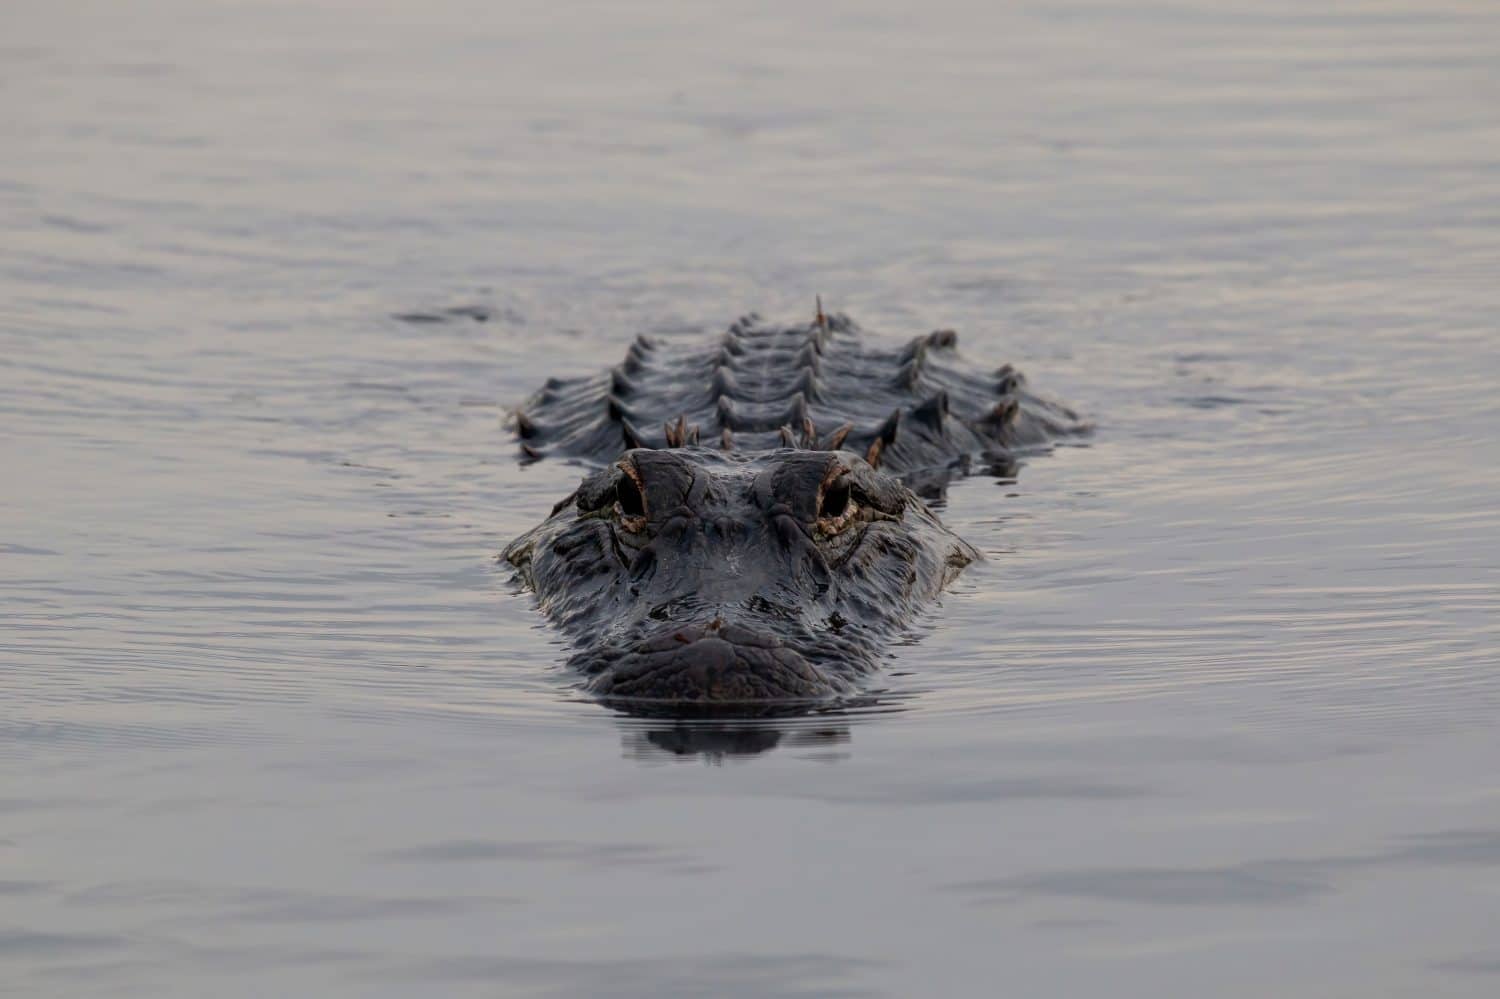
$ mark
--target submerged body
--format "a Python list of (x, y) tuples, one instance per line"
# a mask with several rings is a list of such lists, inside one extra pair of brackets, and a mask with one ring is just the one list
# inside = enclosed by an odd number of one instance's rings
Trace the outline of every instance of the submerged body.
[(803, 702), (845, 694), (874, 669), (891, 642), (979, 552), (946, 529), (918, 494), (934, 495), (977, 460), (1009, 466), (1012, 450), (1083, 429), (1073, 412), (1028, 393), (1012, 368), (983, 373), (957, 356), (955, 335), (947, 330), (917, 338), (896, 351), (870, 350), (847, 318), (821, 316), (807, 327), (777, 328), (743, 320), (708, 348), (675, 349), (638, 339), (623, 364), (601, 376), (549, 384), (515, 415), (526, 456), (559, 453), (604, 462), (537, 528), (510, 544), (505, 554), (536, 594), (540, 607), (580, 650), (571, 660), (593, 692), (605, 698), (685, 706)]

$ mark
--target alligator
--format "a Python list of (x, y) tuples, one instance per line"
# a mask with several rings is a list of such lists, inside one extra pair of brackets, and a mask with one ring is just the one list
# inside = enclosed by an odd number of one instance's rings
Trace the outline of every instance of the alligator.
[(1019, 453), (1089, 429), (1073, 410), (1031, 392), (1013, 367), (981, 368), (958, 354), (956, 333), (942, 329), (890, 348), (871, 343), (847, 316), (824, 313), (820, 304), (813, 322), (780, 327), (749, 315), (709, 342), (689, 344), (640, 335), (619, 364), (599, 375), (551, 380), (510, 416), (525, 461), (556, 455), (585, 462), (593, 468), (542, 524), (511, 543), (503, 553), (544, 613), (577, 649), (570, 661), (588, 692), (609, 703), (665, 712), (820, 703), (851, 695), (920, 612), (981, 552), (945, 528), (927, 502), (979, 463), (1007, 474)]

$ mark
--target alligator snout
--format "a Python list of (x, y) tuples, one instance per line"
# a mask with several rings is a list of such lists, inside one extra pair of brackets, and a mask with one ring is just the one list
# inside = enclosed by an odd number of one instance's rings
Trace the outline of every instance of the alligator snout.
[(576, 657), (575, 665), (594, 678), (588, 684), (590, 691), (603, 697), (709, 703), (815, 699), (829, 697), (846, 689), (846, 684), (825, 674), (803, 655), (769, 631), (715, 617), (709, 621), (664, 627), (617, 653), (593, 650)]

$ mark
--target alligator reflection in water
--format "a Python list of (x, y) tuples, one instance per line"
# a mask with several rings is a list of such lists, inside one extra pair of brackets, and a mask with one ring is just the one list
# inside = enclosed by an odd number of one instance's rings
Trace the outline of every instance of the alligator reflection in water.
[(760, 755), (778, 747), (799, 748), (828, 756), (852, 741), (852, 726), (863, 718), (900, 711), (903, 694), (862, 694), (839, 699), (835, 705), (775, 704), (678, 705), (670, 703), (603, 699), (603, 703), (618, 714), (625, 756), (638, 759), (699, 757), (709, 763)]
[(821, 315), (807, 326), (769, 327), (750, 317), (707, 346), (675, 346), (639, 338), (618, 367), (598, 376), (550, 382), (513, 416), (525, 458), (564, 454), (602, 464), (534, 530), (511, 543), (505, 553), (550, 619), (580, 649), (571, 659), (590, 693), (629, 712), (675, 713), (708, 706), (745, 713), (808, 711), (853, 694), (926, 605), (980, 553), (945, 527), (925, 502), (977, 463), (1013, 474), (1015, 453), (1088, 428), (1071, 410), (1033, 394), (1013, 368), (984, 369), (958, 356), (954, 332), (939, 330), (892, 349), (871, 348), (848, 318)]
[(661, 726), (625, 730), (626, 755), (634, 758), (698, 756), (712, 763), (732, 758), (756, 756), (782, 745), (823, 748), (840, 746), (850, 741), (850, 728), (844, 724), (809, 729), (798, 727), (779, 728), (772, 725), (756, 725), (729, 721), (711, 722), (682, 720)]

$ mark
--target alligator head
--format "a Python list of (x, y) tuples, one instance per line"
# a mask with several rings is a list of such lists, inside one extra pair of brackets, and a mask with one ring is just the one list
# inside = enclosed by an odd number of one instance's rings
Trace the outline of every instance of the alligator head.
[(909, 487), (852, 452), (779, 449), (746, 455), (688, 446), (668, 450), (634, 449), (582, 481), (544, 523), (511, 544), (504, 554), (534, 591), (541, 608), (580, 650), (572, 659), (592, 692), (607, 699), (692, 705), (805, 702), (851, 691), (855, 678), (873, 671), (887, 646), (963, 567), (980, 556), (977, 550), (951, 533)]

